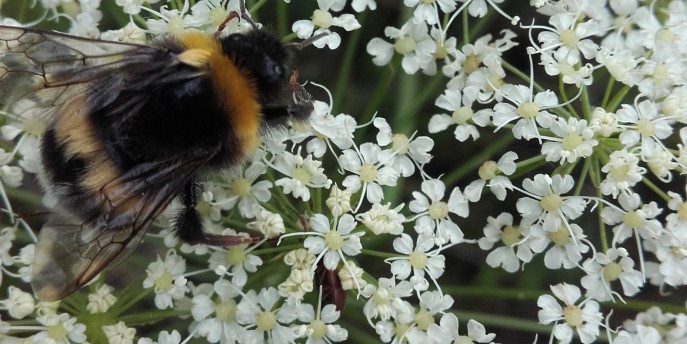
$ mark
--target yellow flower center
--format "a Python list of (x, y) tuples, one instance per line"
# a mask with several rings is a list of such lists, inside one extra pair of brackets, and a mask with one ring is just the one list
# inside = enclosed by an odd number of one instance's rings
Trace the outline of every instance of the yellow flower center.
[(424, 309), (420, 309), (415, 315), (414, 319), (419, 329), (426, 331), (430, 325), (434, 323), (434, 318), (431, 313)]
[(332, 25), (333, 21), (333, 17), (328, 11), (320, 10), (322, 9), (318, 9), (313, 12), (312, 21), (315, 26), (325, 29), (329, 28)]
[(472, 117), (474, 113), (470, 106), (463, 106), (455, 110), (452, 114), (452, 119), (456, 124), (461, 125), (462, 125), (468, 122)]
[(524, 102), (518, 106), (517, 111), (517, 112), (522, 118), (526, 118), (530, 119), (535, 118), (536, 114), (538, 113), (540, 109), (538, 105), (534, 102), (528, 101), (529, 102)]
[(372, 164), (363, 164), (360, 169), (360, 173), (359, 175), (361, 180), (366, 183), (370, 183), (374, 181), (376, 179), (377, 173), (377, 168)]
[(409, 256), (409, 261), (412, 267), (416, 269), (424, 269), (427, 265), (428, 258), (426, 254), (424, 252), (415, 250)]
[(509, 247), (519, 242), (521, 238), (521, 234), (518, 226), (508, 226), (504, 228), (501, 239), (504, 245)]
[(646, 119), (642, 119), (637, 122), (637, 127), (638, 131), (642, 136), (647, 137), (654, 135), (656, 132), (656, 128), (655, 126), (650, 120)]
[(396, 52), (402, 55), (404, 55), (413, 51), (414, 51), (416, 43), (412, 37), (401, 37), (396, 40), (394, 44), (394, 48)]
[(240, 197), (243, 197), (249, 194), (251, 185), (249, 181), (247, 179), (243, 178), (236, 178), (232, 183), (231, 187), (234, 193)]
[(602, 271), (602, 275), (605, 281), (610, 282), (611, 282), (619, 278), (621, 271), (622, 273), (622, 268), (619, 264), (615, 262), (611, 262), (603, 267)]
[(336, 231), (330, 231), (325, 234), (325, 236), (324, 240), (327, 245), (328, 248), (332, 250), (336, 250), (340, 249), (343, 245), (344, 241), (341, 235)]
[(242, 264), (245, 258), (246, 254), (245, 250), (243, 246), (244, 245), (236, 245), (238, 246), (233, 246), (229, 248), (227, 252), (226, 261), (228, 265), (238, 265)]
[(564, 246), (568, 244), (570, 240), (570, 234), (568, 230), (567, 229), (562, 227), (557, 230), (557, 231), (549, 233), (548, 236), (551, 241), (556, 245), (560, 247)]
[(263, 331), (268, 331), (274, 328), (276, 324), (276, 315), (269, 311), (263, 311), (258, 313), (256, 317), (256, 326), (258, 330)]
[(313, 320), (310, 324), (310, 328), (312, 329), (312, 333), (310, 336), (311, 338), (316, 340), (320, 340), (325, 337), (326, 333), (326, 324), (322, 321), (318, 319), (319, 320)]
[(478, 171), (479, 178), (485, 181), (489, 180), (493, 178), (497, 175), (498, 170), (497, 163), (494, 161), (489, 160), (491, 161), (485, 161), (480, 167)]
[(574, 30), (570, 29), (565, 29), (567, 30), (563, 30), (560, 34), (560, 39), (562, 44), (567, 47), (574, 47), (578, 42), (578, 38)]
[(582, 313), (581, 309), (577, 306), (571, 305), (567, 305), (569, 306), (565, 306), (563, 313), (564, 313), (564, 318), (565, 322), (571, 326), (576, 327), (583, 325)]
[(563, 201), (562, 197), (560, 195), (553, 193), (549, 193), (549, 194), (542, 197), (540, 201), (541, 208), (549, 212), (557, 211), (557, 210), (561, 208)]
[(448, 205), (444, 202), (440, 201), (431, 204), (428, 209), (429, 216), (434, 220), (436, 220), (444, 218), (448, 215)]
[(574, 133), (571, 133), (567, 135), (562, 139), (562, 145), (563, 149), (571, 151), (574, 150), (580, 146), (583, 142), (583, 138), (579, 135)]
[(402, 134), (394, 134), (392, 138), (392, 147), (394, 151), (399, 152), (397, 153), (403, 155), (407, 154), (409, 146), (409, 139), (406, 135)]
[(624, 214), (623, 219), (623, 223), (629, 227), (632, 228), (639, 228), (644, 225), (645, 221), (645, 219), (636, 211), (631, 211)]
[(465, 73), (469, 74), (473, 72), (477, 69), (478, 69), (481, 63), (481, 61), (478, 56), (472, 54), (468, 56), (467, 56), (462, 66)]
[(232, 322), (236, 319), (236, 315), (237, 303), (232, 299), (228, 299), (230, 300), (223, 301), (215, 305), (214, 309), (217, 319), (221, 321), (228, 322)]

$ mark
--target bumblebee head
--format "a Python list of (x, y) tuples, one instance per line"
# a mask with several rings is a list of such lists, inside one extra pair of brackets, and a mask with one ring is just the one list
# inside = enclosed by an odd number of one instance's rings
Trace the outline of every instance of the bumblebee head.
[(258, 94), (257, 98), (263, 107), (287, 106), (293, 97), (289, 86), (290, 68), (286, 63), (287, 55), (284, 45), (275, 37), (262, 29), (252, 29), (245, 33), (235, 33), (221, 39), (221, 45), (224, 53), (229, 56), (241, 71), (254, 82)]

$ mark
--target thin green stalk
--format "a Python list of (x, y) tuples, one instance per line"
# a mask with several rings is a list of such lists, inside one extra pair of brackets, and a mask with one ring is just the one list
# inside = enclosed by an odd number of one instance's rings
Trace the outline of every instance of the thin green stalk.
[(167, 309), (163, 310), (157, 310), (140, 312), (135, 314), (122, 316), (117, 319), (123, 321), (127, 326), (132, 327), (138, 325), (150, 324), (169, 319), (173, 318), (177, 318), (184, 315), (188, 315), (189, 312), (187, 311), (176, 309)]
[[(391, 82), (395, 75), (397, 69), (400, 64), (400, 57), (397, 56), (393, 58), (391, 63), (384, 69), (382, 74), (372, 95), (367, 101), (367, 105), (363, 111), (357, 123), (366, 123), (370, 121), (382, 102), (385, 98), (386, 94), (389, 90)], [(359, 128), (360, 134), (363, 138), (367, 127)]]
[(399, 255), (397, 254), (389, 253), (366, 249), (362, 249), (361, 252), (363, 254), (376, 257), (385, 258), (383, 259), (390, 258), (399, 257)]
[(614, 112), (627, 94), (631, 89), (628, 85), (623, 85), (623, 86), (616, 94), (611, 100), (609, 104), (603, 108), (608, 112)]
[(601, 107), (605, 109), (607, 106), (613, 87), (615, 83), (615, 78), (611, 75), (609, 78), (608, 83), (606, 87), (604, 95), (602, 100)]
[(652, 190), (667, 203), (671, 200), (671, 197), (662, 189), (654, 183), (644, 176), (642, 179), (643, 184), (647, 185)]
[(479, 152), (471, 156), (471, 158), (443, 178), (444, 183), (447, 185), (453, 185), (459, 180), (460, 180), (480, 166), (481, 164), (490, 159), (498, 152), (505, 150), (510, 145), (514, 139), (511, 135), (504, 135), (497, 140), (491, 143)]
[[(598, 202), (598, 206), (596, 210), (597, 215), (597, 219), (599, 227), (599, 239), (601, 247), (601, 252), (605, 253), (608, 249), (608, 240), (605, 223), (603, 220), (603, 215), (602, 213), (605, 206), (603, 202)], [(599, 159), (595, 155), (589, 159), (593, 165), (591, 169), (589, 170), (590, 178), (595, 186), (596, 194), (596, 198), (602, 199), (603, 195), (600, 187), (601, 181), (601, 174), (600, 163)]]
[(584, 115), (584, 117), (588, 122), (591, 118), (591, 105), (589, 101), (589, 98), (587, 86), (583, 84), (582, 86), (582, 90), (580, 98), (582, 111)]
[[(334, 101), (332, 113), (341, 113), (342, 104), (346, 104), (346, 96), (350, 91), (350, 87), (349, 83), (352, 69), (353, 62), (355, 61), (358, 44), (359, 44), (363, 30), (354, 30), (348, 38), (341, 63), (338, 69), (338, 73), (334, 88), (333, 97)], [(364, 27), (369, 11), (364, 11), (358, 15), (357, 20)]]
[(562, 99), (561, 98), (561, 103), (567, 103), (566, 107), (571, 115), (579, 119), (580, 117), (577, 113), (570, 102), (569, 104), (569, 99), (566, 92), (565, 85), (561, 76), (559, 79), (559, 93)]
[(584, 163), (583, 164), (582, 169), (579, 174), (580, 176), (580, 180), (576, 182), (576, 187), (574, 193), (574, 195), (580, 195), (582, 187), (584, 186), (584, 183), (586, 179), (591, 165), (591, 161), (594, 160), (593, 157), (589, 157), (591, 158), (584, 159)]

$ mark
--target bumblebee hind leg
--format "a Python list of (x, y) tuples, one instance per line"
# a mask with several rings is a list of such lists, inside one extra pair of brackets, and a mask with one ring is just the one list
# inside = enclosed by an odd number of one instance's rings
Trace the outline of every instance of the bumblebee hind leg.
[(228, 235), (218, 235), (204, 232), (202, 219), (196, 208), (199, 191), (199, 186), (194, 177), (185, 186), (182, 196), (181, 194), (183, 207), (176, 216), (172, 228), (178, 238), (190, 244), (203, 244), (213, 246), (227, 246), (257, 242), (260, 238)]

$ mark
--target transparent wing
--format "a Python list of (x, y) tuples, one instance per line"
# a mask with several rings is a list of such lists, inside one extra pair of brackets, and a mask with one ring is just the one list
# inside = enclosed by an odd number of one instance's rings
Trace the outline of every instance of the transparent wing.
[(201, 165), (217, 152), (207, 152), (202, 154), (172, 161), (152, 162), (139, 165), (102, 187), (96, 201), (105, 210), (93, 219), (84, 220), (63, 207), (70, 200), (64, 200), (55, 207), (48, 221), (40, 231), (33, 262), (32, 288), (39, 299), (46, 301), (58, 300), (67, 296), (86, 284), (113, 261), (127, 255), (137, 247), (146, 231), (156, 216), (164, 210), (190, 179)]
[(62, 34), (14, 27), (0, 26), (0, 108), (11, 115), (27, 117), (43, 116), (52, 112), (67, 100), (87, 89), (90, 82), (111, 75), (118, 69), (131, 62), (143, 61), (160, 48), (140, 45), (80, 38)]

